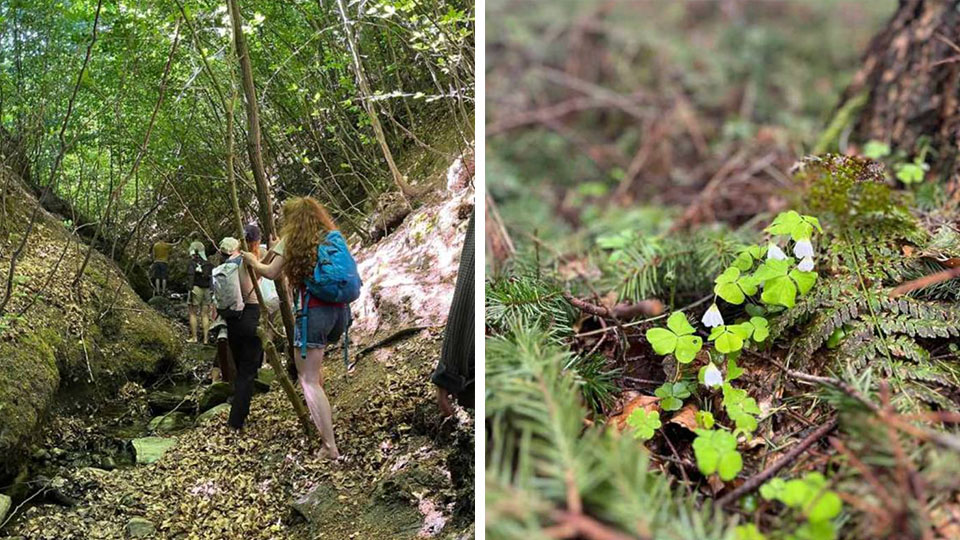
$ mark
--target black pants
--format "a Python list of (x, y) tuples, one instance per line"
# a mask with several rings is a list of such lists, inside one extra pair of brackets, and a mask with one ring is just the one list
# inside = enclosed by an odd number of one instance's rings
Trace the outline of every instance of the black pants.
[(471, 214), (461, 255), (454, 294), (446, 325), (440, 361), (432, 376), (433, 383), (444, 388), (454, 395), (462, 406), (469, 409), (474, 409), (475, 362), (474, 334), (475, 336), (474, 283), (475, 278), (474, 257), (475, 236), (474, 231), (474, 214)]
[(236, 378), (234, 382), (234, 395), (228, 422), (231, 427), (242, 428), (248, 415), (253, 392), (253, 382), (262, 364), (263, 353), (261, 341), (257, 334), (260, 309), (259, 305), (246, 305), (240, 318), (227, 320), (229, 346), (236, 366)]

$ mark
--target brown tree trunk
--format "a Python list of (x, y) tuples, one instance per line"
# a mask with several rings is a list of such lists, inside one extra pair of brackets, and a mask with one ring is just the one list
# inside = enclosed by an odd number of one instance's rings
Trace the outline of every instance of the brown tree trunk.
[[(234, 53), (239, 61), (241, 81), (245, 97), (247, 118), (247, 147), (255, 181), (263, 228), (267, 238), (275, 237), (277, 231), (274, 220), (272, 200), (263, 163), (258, 109), (252, 69), (246, 42), (242, 30), (241, 17), (237, 0), (227, 0), (234, 37)], [(258, 331), (268, 362), (274, 370), (276, 377), (292, 405), (306, 435), (311, 437), (312, 431), (308, 411), (287, 377), (272, 341), (266, 339), (262, 326)], [(233, 105), (237, 98), (235, 90), (227, 109), (228, 138), (227, 173), (236, 224), (239, 228), (239, 238), (244, 248), (249, 251), (243, 233), (236, 184), (233, 168)], [(293, 349), (294, 320), (285, 281), (281, 276), (275, 280), (280, 303), (280, 307), (287, 338), (287, 355), (289, 364), (294, 364)], [(247, 266), (260, 306), (264, 304), (257, 277), (251, 268)], [(264, 323), (270, 325), (267, 310), (263, 309), (261, 313)]]
[(958, 193), (958, 130), (960, 126), (960, 18), (960, 0), (900, 0), (899, 7), (884, 29), (873, 38), (862, 60), (862, 65), (844, 95), (844, 102), (866, 94), (866, 102), (855, 117), (851, 139), (861, 143), (871, 140), (883, 141), (911, 156), (918, 153), (922, 137), (928, 137), (931, 149), (936, 152), (930, 161), (932, 179), (949, 182), (954, 193)]

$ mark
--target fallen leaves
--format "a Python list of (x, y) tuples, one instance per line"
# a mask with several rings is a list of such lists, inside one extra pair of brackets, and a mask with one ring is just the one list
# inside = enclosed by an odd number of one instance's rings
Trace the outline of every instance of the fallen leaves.
[(642, 408), (648, 412), (660, 411), (658, 404), (660, 398), (644, 395), (640, 395), (635, 392), (625, 392), (624, 399), (627, 400), (620, 413), (609, 417), (607, 421), (608, 425), (613, 425), (617, 427), (618, 431), (623, 431), (627, 426), (627, 420), (632, 412), (638, 408)]

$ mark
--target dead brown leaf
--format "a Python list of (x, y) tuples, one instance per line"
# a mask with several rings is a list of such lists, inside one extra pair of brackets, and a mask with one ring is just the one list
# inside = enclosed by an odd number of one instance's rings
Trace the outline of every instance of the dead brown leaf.
[[(622, 431), (626, 426), (627, 419), (634, 410), (638, 408), (642, 408), (647, 411), (659, 411), (658, 403), (661, 398), (645, 395), (637, 395), (624, 403), (621, 413), (608, 417), (608, 424), (616, 426), (619, 431)], [(636, 394), (634, 391), (629, 394)]]
[(695, 415), (698, 410), (695, 404), (690, 403), (686, 405), (671, 418), (669, 422), (675, 423), (687, 429), (692, 432), (697, 428), (696, 418)]

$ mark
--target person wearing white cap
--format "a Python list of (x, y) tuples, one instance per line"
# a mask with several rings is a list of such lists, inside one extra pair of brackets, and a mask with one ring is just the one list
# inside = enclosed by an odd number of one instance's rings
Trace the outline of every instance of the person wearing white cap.
[(238, 315), (222, 317), (227, 321), (227, 337), (229, 346), (236, 368), (236, 377), (234, 383), (234, 396), (228, 421), (228, 425), (236, 429), (242, 429), (247, 418), (253, 393), (253, 382), (262, 364), (262, 344), (257, 332), (259, 323), (260, 309), (252, 280), (240, 252), (240, 242), (236, 238), (228, 237), (221, 240), (219, 247), (227, 258), (224, 264), (238, 264), (240, 292), (244, 308)]

